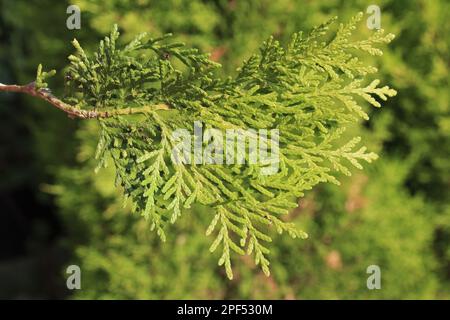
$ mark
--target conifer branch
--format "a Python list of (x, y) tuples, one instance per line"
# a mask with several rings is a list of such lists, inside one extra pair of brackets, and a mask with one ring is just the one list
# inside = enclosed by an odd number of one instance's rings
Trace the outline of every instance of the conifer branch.
[[(280, 217), (298, 206), (298, 198), (318, 184), (325, 182), (339, 184), (339, 174), (351, 175), (350, 165), (361, 170), (362, 163), (374, 161), (378, 156), (359, 145), (361, 138), (353, 137), (347, 142), (342, 140), (344, 129), (361, 119), (370, 118), (359, 102), (364, 101), (375, 107), (380, 107), (380, 101), (396, 95), (396, 91), (387, 86), (379, 87), (379, 80), (374, 80), (368, 85), (364, 84), (368, 75), (378, 71), (357, 58), (355, 52), (378, 56), (382, 53), (375, 45), (389, 42), (395, 37), (380, 30), (363, 41), (351, 40), (351, 33), (364, 14), (360, 13), (347, 24), (340, 24), (336, 31), (329, 28), (335, 18), (305, 34), (301, 32), (294, 34), (286, 49), (272, 37), (262, 44), (260, 51), (245, 61), (234, 78), (220, 79), (215, 72), (220, 66), (196, 49), (186, 48), (183, 43), (170, 41), (170, 34), (157, 38), (151, 38), (144, 34), (138, 36), (126, 46), (117, 45), (119, 34), (117, 26), (100, 43), (98, 50), (89, 56), (75, 39), (73, 43), (77, 54), (69, 56), (70, 63), (65, 82), (72, 94), (63, 102), (52, 95), (44, 80), (55, 72), (44, 72), (39, 64), (35, 83), (25, 86), (0, 86), (0, 91), (22, 92), (43, 99), (72, 116), (85, 119), (98, 118), (101, 130), (96, 154), (97, 170), (112, 162), (116, 169), (116, 183), (123, 188), (125, 197), (131, 200), (132, 210), (146, 218), (162, 240), (166, 239), (165, 231), (169, 223), (175, 223), (193, 203), (211, 207), (212, 219), (206, 233), (215, 237), (210, 251), (222, 250), (218, 265), (223, 265), (229, 278), (233, 277), (231, 262), (232, 254), (251, 255), (267, 276), (270, 272), (268, 258), (273, 231), (304, 239), (308, 235)], [(244, 154), (244, 161), (221, 165), (213, 163), (175, 163), (172, 159), (174, 147), (178, 142), (173, 133), (182, 128), (190, 137), (195, 135), (194, 122), (200, 122), (204, 129), (276, 130), (280, 135), (276, 171), (271, 175), (264, 175), (268, 163), (251, 163), (249, 154)], [(124, 117), (135, 113), (143, 113), (142, 117)], [(173, 112), (155, 112), (169, 107)]]

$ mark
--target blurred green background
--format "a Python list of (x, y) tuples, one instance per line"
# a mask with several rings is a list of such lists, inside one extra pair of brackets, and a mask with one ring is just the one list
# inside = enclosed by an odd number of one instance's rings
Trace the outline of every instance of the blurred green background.
[[(172, 31), (177, 38), (212, 55), (213, 59), (223, 64), (224, 75), (233, 75), (237, 66), (246, 58), (271, 34), (283, 42), (295, 31), (308, 29), (337, 14), (342, 22), (373, 4), (381, 6), (381, 26), (398, 37), (384, 50), (385, 54), (371, 61), (379, 68), (378, 78), (398, 90), (398, 95), (384, 104), (382, 110), (370, 110), (371, 120), (353, 128), (380, 157), (375, 163), (343, 180), (343, 186), (320, 185), (299, 201), (299, 207), (289, 217), (311, 235), (308, 240), (294, 240), (278, 236), (271, 246), (271, 276), (267, 277), (246, 257), (234, 259), (235, 280), (229, 281), (217, 264), (218, 256), (207, 251), (211, 241), (204, 233), (212, 214), (208, 209), (194, 209), (172, 226), (166, 243), (162, 244), (143, 219), (122, 208), (120, 191), (113, 187), (113, 169), (106, 169), (95, 175), (92, 157), (97, 140), (96, 121), (71, 120), (59, 111), (36, 99), (10, 94), (0, 94), (0, 298), (197, 299), (416, 299), (450, 299), (450, 123), (449, 106), (450, 0), (321, 1), (159, 0), (61, 1), (39, 0), (0, 0), (0, 82), (25, 84), (34, 79), (37, 63), (62, 71), (72, 50), (70, 40), (76, 37), (85, 48), (94, 48), (114, 23), (118, 23), (125, 42), (143, 30), (156, 35)], [(65, 287), (66, 266), (78, 264), (82, 271), (82, 290), (70, 291)], [(66, 26), (68, 4), (77, 4), (81, 9), (81, 30), (68, 30)], [(381, 267), (382, 290), (368, 290), (366, 268), (373, 264)], [(63, 73), (59, 73), (49, 84), (57, 95), (64, 96)], [(370, 32), (363, 22), (355, 32), (357, 37), (366, 37)]]

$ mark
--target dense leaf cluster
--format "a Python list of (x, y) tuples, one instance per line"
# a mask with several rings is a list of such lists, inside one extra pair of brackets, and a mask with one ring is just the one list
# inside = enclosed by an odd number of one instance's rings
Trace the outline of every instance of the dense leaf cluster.
[[(98, 169), (112, 162), (116, 169), (116, 182), (123, 188), (126, 199), (130, 199), (134, 210), (146, 218), (164, 241), (167, 223), (173, 223), (194, 203), (209, 206), (211, 210), (211, 223), (206, 232), (216, 236), (209, 250), (214, 251), (220, 246), (222, 253), (218, 263), (225, 266), (228, 277), (232, 278), (231, 253), (254, 255), (255, 261), (269, 275), (268, 244), (271, 240), (271, 228), (280, 233), (287, 232), (290, 236), (304, 238), (308, 235), (281, 217), (297, 206), (298, 198), (320, 182), (339, 183), (336, 178), (337, 173), (350, 174), (348, 164), (361, 168), (360, 161), (370, 162), (377, 156), (356, 145), (360, 142), (359, 136), (343, 142), (342, 135), (346, 127), (362, 118), (369, 119), (359, 103), (364, 100), (376, 107), (381, 106), (377, 100), (395, 95), (395, 91), (386, 86), (378, 88), (379, 80), (364, 84), (367, 75), (376, 72), (376, 68), (363, 64), (356, 56), (357, 51), (379, 56), (382, 52), (373, 45), (389, 42), (394, 37), (378, 31), (366, 40), (350, 40), (351, 34), (363, 14), (359, 14), (347, 24), (340, 24), (335, 31), (331, 30), (334, 19), (312, 30), (309, 34), (295, 33), (286, 49), (271, 37), (263, 44), (259, 52), (245, 61), (234, 78), (221, 79), (215, 75), (215, 69), (221, 66), (195, 49), (188, 49), (181, 43), (170, 41), (170, 35), (154, 39), (143, 33), (124, 47), (116, 45), (119, 35), (117, 27), (100, 44), (98, 51), (91, 56), (87, 55), (75, 39), (73, 43), (78, 53), (69, 57), (71, 63), (67, 76), (67, 85), (72, 88), (72, 94), (66, 101), (79, 108), (112, 111), (129, 109), (131, 113), (100, 119), (101, 131), (97, 151)], [(178, 142), (172, 133), (181, 128), (188, 130), (192, 133), (194, 121), (201, 121), (203, 128), (232, 129), (279, 129), (279, 171), (271, 176), (261, 173), (267, 163), (250, 164), (248, 160), (243, 164), (224, 165), (210, 164), (176, 164), (171, 159), (171, 154)]]

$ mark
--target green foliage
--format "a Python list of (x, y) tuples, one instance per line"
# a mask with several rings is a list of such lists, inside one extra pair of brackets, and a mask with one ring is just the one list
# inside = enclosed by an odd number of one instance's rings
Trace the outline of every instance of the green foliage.
[[(359, 135), (369, 149), (382, 156), (364, 172), (338, 178), (342, 185), (322, 184), (308, 191), (288, 219), (309, 233), (310, 238), (306, 242), (284, 237), (275, 237), (270, 245), (271, 276), (266, 278), (247, 256), (232, 256), (234, 281), (227, 281), (225, 272), (217, 265), (217, 257), (207, 253), (211, 240), (203, 235), (212, 217), (211, 208), (194, 206), (170, 228), (166, 243), (161, 244), (156, 233), (148, 231), (148, 222), (136, 215), (129, 214), (131, 205), (123, 208), (120, 188), (114, 188), (115, 169), (112, 165), (93, 175), (95, 146), (100, 128), (95, 121), (74, 121), (36, 99), (15, 95), (2, 95), (2, 162), (8, 165), (2, 176), (2, 189), (10, 200), (9, 191), (20, 183), (28, 182), (34, 196), (55, 207), (65, 233), (59, 239), (69, 256), (61, 265), (59, 283), (65, 284), (67, 264), (79, 264), (83, 273), (83, 290), (67, 292), (72, 298), (171, 299), (239, 299), (414, 298), (449, 298), (450, 225), (448, 200), (449, 162), (448, 104), (449, 4), (448, 0), (380, 0), (382, 28), (396, 34), (396, 40), (383, 50), (383, 56), (358, 55), (365, 66), (374, 65), (379, 69), (378, 77), (399, 91), (397, 96), (384, 103), (383, 111), (364, 109), (371, 119), (369, 123), (348, 125), (343, 142)], [(235, 68), (252, 55), (270, 33), (286, 47), (292, 34), (298, 30), (308, 30), (334, 14), (346, 19), (374, 2), (364, 0), (337, 1), (268, 0), (248, 1), (110, 0), (106, 1), (78, 0), (83, 20), (82, 30), (71, 31), (64, 28), (68, 3), (45, 0), (4, 0), (0, 12), (0, 71), (3, 83), (26, 83), (34, 78), (38, 62), (47, 61), (47, 67), (61, 70), (72, 48), (66, 44), (75, 36), (89, 53), (115, 22), (120, 25), (119, 45), (132, 40), (137, 33), (148, 31), (153, 35), (173, 33), (176, 40), (212, 54), (211, 58), (224, 66), (213, 71), (224, 76), (236, 75)], [(382, 272), (382, 289), (370, 291), (365, 287), (367, 275), (365, 271), (369, 264), (379, 264)], [(362, 22), (354, 32), (356, 38), (364, 39), (373, 34)], [(28, 239), (33, 248), (40, 243), (46, 263), (50, 259), (44, 242)], [(58, 97), (63, 82), (54, 80), (51, 87)], [(33, 269), (36, 279), (34, 285), (43, 281), (44, 275)], [(42, 294), (48, 294), (48, 282), (40, 288)], [(4, 278), (13, 279), (0, 268)], [(52, 197), (41, 191), (51, 191)]]
[[(179, 219), (163, 246), (155, 234), (147, 232), (147, 222), (135, 215), (124, 214), (121, 200), (113, 186), (113, 168), (107, 168), (92, 176), (95, 163), (91, 158), (95, 151), (94, 141), (96, 125), (92, 122), (84, 122), (77, 136), (84, 144), (78, 158), (84, 166), (77, 168), (66, 168), (60, 178), (61, 187), (55, 188), (59, 205), (63, 207), (73, 234), (70, 239), (79, 243), (76, 252), (77, 260), (70, 261), (83, 267), (85, 288), (75, 293), (75, 298), (112, 299), (221, 299), (225, 298), (258, 299), (278, 299), (295, 298), (299, 299), (404, 298), (435, 298), (437, 280), (433, 271), (433, 254), (429, 249), (432, 239), (433, 220), (429, 218), (431, 213), (422, 198), (408, 196), (402, 188), (407, 168), (400, 162), (383, 164), (381, 159), (365, 174), (359, 173), (343, 181), (342, 186), (323, 184), (302, 198), (299, 208), (292, 213), (292, 219), (310, 232), (309, 241), (299, 241), (284, 236), (273, 240), (271, 251), (271, 277), (265, 277), (257, 271), (247, 257), (242, 257), (233, 266), (234, 280), (229, 282), (216, 267), (215, 257), (205, 254), (209, 246), (208, 239), (201, 234), (209, 219), (207, 208), (194, 207), (188, 219)], [(369, 291), (366, 287), (366, 267), (371, 264), (379, 265), (382, 271), (382, 290)], [(333, 256), (339, 257), (337, 262), (330, 261)]]
[[(218, 265), (224, 265), (229, 279), (233, 277), (231, 267), (230, 253), (254, 255), (255, 263), (260, 265), (265, 274), (269, 276), (268, 246), (264, 243), (273, 241), (269, 229), (295, 237), (305, 238), (307, 234), (279, 218), (297, 206), (297, 198), (320, 182), (338, 183), (335, 173), (351, 174), (345, 161), (361, 169), (360, 160), (370, 162), (377, 157), (364, 147), (354, 150), (361, 138), (357, 137), (343, 143), (338, 141), (347, 126), (360, 118), (369, 119), (355, 99), (359, 97), (376, 107), (381, 106), (375, 97), (385, 100), (396, 93), (387, 86), (379, 88), (377, 79), (364, 87), (363, 82), (365, 75), (376, 72), (376, 68), (363, 64), (352, 52), (356, 50), (375, 55), (382, 53), (372, 45), (387, 43), (394, 38), (391, 34), (384, 36), (382, 30), (375, 33), (366, 40), (351, 40), (350, 36), (361, 16), (362, 12), (346, 24), (340, 24), (336, 32), (328, 32), (334, 19), (314, 29), (306, 36), (301, 33), (294, 34), (286, 50), (272, 37), (264, 43), (259, 53), (249, 58), (238, 71), (237, 77), (223, 80), (215, 76), (213, 71), (220, 66), (195, 49), (187, 49), (183, 43), (168, 41), (169, 35), (154, 39), (142, 33), (124, 47), (116, 46), (119, 35), (117, 27), (100, 44), (98, 51), (90, 58), (76, 40), (72, 41), (78, 54), (69, 56), (72, 64), (68, 70), (68, 85), (74, 89), (73, 97), (66, 99), (80, 108), (93, 108), (104, 111), (132, 108), (145, 114), (141, 117), (116, 116), (110, 119), (100, 119), (101, 133), (96, 156), (99, 160), (98, 168), (107, 165), (109, 156), (116, 169), (116, 183), (123, 187), (126, 199), (131, 198), (134, 211), (143, 215), (164, 242), (166, 224), (175, 222), (193, 202), (214, 208), (214, 216), (206, 234), (211, 234), (217, 229), (210, 251), (214, 252), (220, 244), (223, 250)], [(204, 128), (235, 129), (278, 129), (280, 133), (280, 171), (268, 177), (261, 172), (267, 164), (248, 164), (248, 154), (246, 164), (228, 166), (175, 164), (169, 159), (177, 143), (172, 133), (179, 128), (191, 130), (196, 119), (201, 119)], [(169, 110), (151, 108), (162, 104), (168, 106)]]
[[(376, 57), (383, 78), (401, 91), (381, 113), (371, 113), (371, 129), (363, 132), (357, 126), (346, 131), (351, 136), (363, 135), (370, 148), (384, 153), (377, 163), (391, 169), (371, 172), (367, 185), (372, 190), (364, 195), (366, 206), (355, 210), (347, 209), (347, 203), (359, 203), (358, 198), (344, 186), (338, 187), (316, 188), (300, 201), (301, 207), (290, 219), (310, 232), (311, 241), (293, 241), (285, 237), (276, 239), (272, 246), (272, 277), (262, 278), (243, 256), (234, 267), (235, 278), (234, 282), (222, 282), (222, 274), (214, 268), (214, 262), (204, 254), (207, 245), (201, 233), (209, 219), (208, 212), (194, 208), (192, 219), (179, 219), (165, 246), (141, 238), (145, 228), (134, 230), (135, 219), (124, 214), (117, 201), (118, 194), (108, 187), (114, 173), (111, 169), (96, 176), (89, 174), (95, 166), (89, 159), (97, 133), (95, 126), (83, 125), (78, 132), (80, 140), (79, 168), (64, 166), (57, 182), (64, 187), (57, 197), (61, 212), (71, 227), (71, 244), (80, 249), (75, 255), (81, 266), (89, 265), (84, 275), (92, 277), (88, 291), (79, 292), (77, 297), (166, 298), (307, 298), (348, 297), (355, 298), (445, 297), (443, 289), (431, 288), (437, 279), (443, 288), (449, 285), (439, 277), (448, 273), (448, 237), (431, 215), (440, 215), (442, 224), (448, 225), (446, 211), (438, 209), (426, 198), (426, 209), (416, 195), (410, 195), (410, 181), (421, 181), (421, 191), (445, 201), (447, 187), (437, 181), (447, 181), (448, 171), (427, 163), (448, 164), (442, 156), (449, 149), (441, 146), (450, 135), (435, 127), (434, 123), (445, 123), (445, 108), (448, 104), (448, 90), (442, 81), (448, 74), (440, 61), (448, 55), (448, 38), (444, 30), (448, 4), (444, 1), (396, 1), (381, 1), (383, 27), (400, 35), (381, 58)], [(138, 9), (133, 1), (109, 1), (102, 7), (87, 0), (79, 2), (94, 18), (85, 23), (101, 33), (107, 32), (108, 27), (119, 20), (127, 39), (145, 29), (157, 34), (171, 32), (191, 45), (216, 54), (216, 58), (223, 62), (225, 73), (232, 74), (236, 66), (260, 45), (268, 33), (273, 33), (285, 44), (293, 31), (309, 28), (325, 19), (332, 12), (343, 17), (367, 7), (367, 1), (213, 1), (141, 1)], [(383, 283), (383, 289), (369, 296), (365, 288), (365, 269), (369, 263), (379, 263), (391, 280)], [(124, 272), (120, 264), (96, 263), (91, 252), (98, 258), (107, 261), (123, 259), (136, 252), (137, 245), (142, 250), (135, 270)], [(324, 262), (332, 249), (341, 254), (345, 268), (334, 270)], [(438, 252), (443, 274), (431, 267), (434, 259), (432, 237), (438, 227)], [(139, 285), (129, 287), (118, 293), (116, 289), (130, 273)], [(399, 171), (411, 177), (386, 188), (386, 179), (394, 179)], [(112, 248), (106, 245), (114, 235), (121, 240), (122, 246)], [(354, 31), (364, 39), (370, 31), (363, 27)], [(414, 170), (410, 156), (424, 164)], [(374, 228), (380, 221), (386, 221), (381, 232)], [(349, 179), (348, 184), (357, 184), (358, 176)], [(404, 220), (395, 220), (401, 211)], [(96, 193), (89, 196), (85, 190), (92, 190)], [(316, 198), (309, 209), (310, 198)], [(371, 61), (365, 57), (366, 67)], [(409, 272), (402, 272), (406, 264)], [(406, 245), (408, 250), (397, 250)], [(137, 268), (141, 263), (148, 268)], [(381, 149), (387, 139), (387, 148)], [(410, 173), (404, 173), (405, 165)]]
[(37, 70), (35, 85), (36, 89), (41, 90), (39, 89), (44, 89), (48, 88), (48, 84), (46, 82), (47, 79), (55, 75), (56, 74), (56, 70), (52, 70), (48, 72), (43, 72), (42, 70), (42, 66), (43, 65), (39, 64)]
[[(384, 144), (387, 156), (406, 159), (410, 170), (407, 175), (405, 185), (411, 194), (423, 196), (429, 203), (435, 225), (434, 234), (435, 240), (432, 247), (440, 263), (442, 289), (448, 293), (450, 274), (449, 270), (450, 256), (450, 230), (448, 222), (450, 218), (449, 184), (450, 180), (450, 125), (450, 82), (448, 63), (450, 59), (450, 41), (449, 34), (450, 2), (441, 0), (432, 2), (420, 0), (419, 1), (398, 3), (393, 1), (386, 2), (389, 9), (386, 15), (390, 30), (394, 30), (399, 36), (392, 47), (392, 51), (385, 55), (383, 64), (380, 71), (388, 77), (391, 84), (399, 89), (399, 95), (386, 105), (386, 113), (379, 118), (387, 124), (388, 135)], [(378, 121), (378, 115), (372, 119)]]

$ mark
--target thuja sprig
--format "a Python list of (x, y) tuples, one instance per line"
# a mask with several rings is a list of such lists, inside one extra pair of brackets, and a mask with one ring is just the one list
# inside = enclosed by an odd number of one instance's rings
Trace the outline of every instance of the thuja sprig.
[[(39, 65), (36, 81), (26, 86), (0, 85), (0, 91), (22, 92), (41, 98), (73, 117), (84, 119), (96, 118), (100, 124), (99, 142), (97, 148), (98, 170), (110, 163), (116, 167), (116, 183), (123, 188), (125, 198), (131, 200), (133, 210), (148, 220), (162, 240), (166, 239), (167, 224), (176, 222), (193, 203), (211, 207), (211, 223), (205, 233), (215, 236), (209, 251), (221, 250), (219, 265), (224, 265), (228, 278), (232, 279), (231, 254), (252, 255), (265, 274), (269, 275), (269, 246), (274, 232), (287, 233), (292, 237), (307, 238), (307, 234), (281, 217), (297, 206), (297, 199), (320, 182), (338, 183), (337, 173), (350, 174), (349, 164), (361, 169), (361, 161), (370, 162), (377, 157), (361, 145), (359, 136), (343, 143), (341, 138), (346, 127), (362, 118), (369, 119), (359, 101), (364, 100), (376, 107), (380, 106), (379, 99), (384, 100), (395, 95), (395, 91), (387, 86), (379, 87), (379, 79), (364, 85), (366, 77), (377, 69), (359, 60), (355, 51), (378, 56), (382, 53), (375, 45), (390, 42), (394, 37), (380, 30), (363, 40), (351, 40), (352, 32), (363, 14), (359, 14), (346, 24), (340, 24), (335, 32), (330, 30), (335, 18), (305, 34), (295, 33), (285, 49), (272, 37), (262, 44), (260, 51), (243, 63), (235, 78), (221, 79), (215, 75), (219, 65), (197, 50), (188, 48), (182, 43), (171, 41), (170, 34), (154, 39), (143, 33), (125, 46), (118, 45), (119, 32), (116, 25), (108, 37), (101, 41), (97, 51), (89, 56), (74, 39), (75, 54), (70, 56), (66, 84), (72, 94), (63, 101), (54, 97), (48, 89), (45, 81), (54, 72), (44, 73)], [(233, 129), (279, 129), (279, 171), (271, 176), (262, 174), (265, 164), (249, 164), (248, 156), (244, 164), (222, 165), (175, 164), (170, 157), (177, 142), (172, 133), (181, 127), (192, 133), (194, 121), (200, 121), (204, 128)]]

